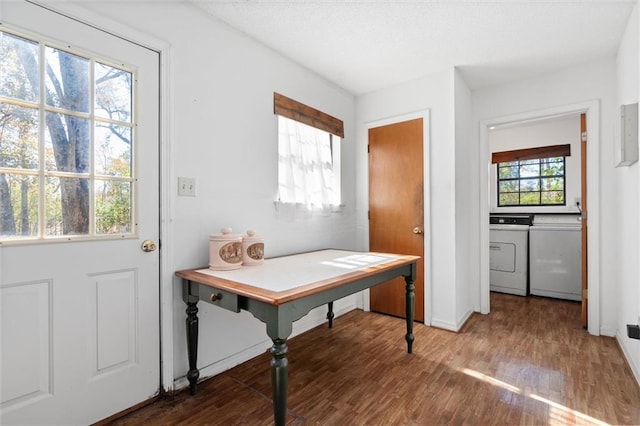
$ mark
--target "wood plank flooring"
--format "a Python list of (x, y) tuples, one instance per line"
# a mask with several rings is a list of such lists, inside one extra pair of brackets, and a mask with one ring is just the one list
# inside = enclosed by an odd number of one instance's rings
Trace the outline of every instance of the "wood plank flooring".
[[(613, 338), (591, 336), (580, 326), (580, 303), (533, 297), (527, 298), (491, 293), (491, 315), (474, 314), (458, 334), (416, 324), (413, 355), (406, 354), (404, 320), (357, 310), (336, 319), (333, 330), (322, 325), (289, 341), (289, 370), (288, 425), (425, 425), (444, 424), (495, 425), (536, 424), (640, 424), (640, 389)], [(198, 394), (192, 397), (185, 391), (163, 399), (115, 421), (113, 425), (272, 425), (269, 356), (264, 354), (200, 384)]]

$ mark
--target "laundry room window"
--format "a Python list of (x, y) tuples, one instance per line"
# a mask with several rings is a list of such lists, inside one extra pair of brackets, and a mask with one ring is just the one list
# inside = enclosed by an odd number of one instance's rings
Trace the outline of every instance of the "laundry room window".
[(566, 205), (565, 186), (565, 157), (544, 158), (521, 160), (497, 163), (497, 194), (499, 207), (512, 206), (537, 206)]
[(124, 65), (33, 36), (4, 31), (0, 32), (0, 54), (3, 59), (0, 64), (0, 242), (11, 242), (100, 238), (121, 238), (135, 233), (134, 190), (135, 183), (134, 154), (135, 125), (133, 108), (135, 73)]

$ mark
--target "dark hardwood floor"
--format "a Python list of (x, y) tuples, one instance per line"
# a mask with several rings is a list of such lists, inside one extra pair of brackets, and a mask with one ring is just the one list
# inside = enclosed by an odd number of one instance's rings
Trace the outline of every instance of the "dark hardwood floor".
[[(553, 424), (640, 424), (640, 389), (613, 338), (590, 336), (580, 325), (580, 307), (579, 303), (534, 297), (525, 298), (491, 293), (491, 315), (474, 314), (458, 334), (416, 324), (413, 355), (406, 354), (404, 320), (357, 310), (336, 319), (333, 330), (322, 326), (289, 340), (289, 425), (401, 425), (468, 424), (472, 425)], [(111, 423), (115, 425), (272, 425), (270, 354), (264, 354), (200, 384), (198, 394), (192, 397), (185, 391), (158, 401)]]

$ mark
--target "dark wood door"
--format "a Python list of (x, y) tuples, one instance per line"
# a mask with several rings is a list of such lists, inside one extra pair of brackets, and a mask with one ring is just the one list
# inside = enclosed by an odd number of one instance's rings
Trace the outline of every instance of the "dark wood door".
[[(423, 118), (369, 129), (369, 238), (371, 251), (416, 255), (424, 257), (423, 197), (424, 191), (423, 166)], [(398, 278), (370, 289), (370, 307), (373, 311), (405, 318), (405, 284), (403, 278)], [(424, 322), (424, 263), (421, 259), (418, 263), (417, 277), (415, 283), (415, 321)]]

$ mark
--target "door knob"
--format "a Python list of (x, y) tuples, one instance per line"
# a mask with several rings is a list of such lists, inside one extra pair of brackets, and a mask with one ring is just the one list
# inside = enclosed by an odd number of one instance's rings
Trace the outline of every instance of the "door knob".
[(156, 250), (156, 245), (153, 241), (149, 240), (145, 240), (142, 244), (142, 251), (147, 252), (152, 252)]
[(416, 234), (420, 235), (424, 233), (424, 232), (422, 228), (417, 226), (413, 228), (413, 233)]

